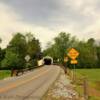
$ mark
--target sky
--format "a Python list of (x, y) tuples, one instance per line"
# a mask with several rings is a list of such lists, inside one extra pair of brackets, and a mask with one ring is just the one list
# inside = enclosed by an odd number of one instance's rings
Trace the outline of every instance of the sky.
[(91, 38), (100, 39), (100, 33), (99, 35), (100, 27), (100, 0), (0, 0), (0, 38), (2, 39), (2, 43), (0, 44), (2, 48), (5, 48), (11, 39), (14, 33), (18, 32), (22, 32), (24, 34), (27, 32), (32, 32), (40, 41), (43, 48), (45, 48), (46, 44), (48, 41), (52, 41), (54, 37), (55, 37), (61, 32), (71, 33), (72, 36), (76, 36), (80, 39), (86, 39)]

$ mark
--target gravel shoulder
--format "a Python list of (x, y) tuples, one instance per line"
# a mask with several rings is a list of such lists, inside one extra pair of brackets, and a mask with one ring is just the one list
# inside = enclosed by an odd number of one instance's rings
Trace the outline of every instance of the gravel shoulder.
[(58, 78), (54, 83), (48, 90), (46, 94), (44, 96), (42, 100), (80, 100), (78, 97), (78, 93), (75, 91), (74, 86), (71, 81), (69, 77), (70, 76), (65, 75), (64, 71), (62, 69), (61, 72)]

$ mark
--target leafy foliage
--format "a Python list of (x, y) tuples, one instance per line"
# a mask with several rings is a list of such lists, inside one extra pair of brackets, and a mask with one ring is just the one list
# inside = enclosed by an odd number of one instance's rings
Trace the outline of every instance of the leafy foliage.
[(16, 33), (13, 37), (11, 41), (10, 41), (8, 46), (7, 46), (5, 54), (5, 58), (3, 59), (2, 64), (1, 62), (3, 68), (14, 69), (22, 69), (27, 67), (26, 60), (25, 62), (25, 57), (26, 55), (30, 55), (31, 59), (28, 63), (29, 67), (32, 66), (30, 67), (34, 67), (36, 65), (37, 53), (41, 51), (39, 40), (36, 39), (31, 33), (27, 33), (25, 36), (20, 33)]
[(37, 65), (38, 53), (42, 52), (41, 51), (40, 43), (39, 40), (34, 37), (31, 33), (27, 33), (26, 35), (27, 43), (27, 54), (30, 55), (31, 59), (30, 61), (30, 65), (32, 65), (36, 66)]
[[(98, 46), (96, 45), (95, 40), (96, 39), (91, 38), (86, 41), (80, 41), (75, 37), (71, 37), (69, 33), (67, 34), (63, 32), (62, 32), (55, 38), (54, 39), (54, 44), (50, 44), (49, 42), (50, 46), (51, 47), (49, 47), (45, 50), (44, 51), (44, 55), (48, 55), (54, 58), (54, 61), (56, 58), (56, 60), (58, 59), (60, 64), (64, 64), (64, 56), (65, 57), (67, 56), (69, 49), (73, 47), (74, 48), (78, 50), (80, 54), (78, 58), (78, 63), (77, 67), (80, 68), (95, 68), (100, 66), (100, 45)], [(69, 66), (73, 66), (70, 63), (70, 57), (69, 60), (66, 64), (65, 62), (65, 65)]]
[(7, 50), (6, 53), (5, 58), (2, 62), (2, 67), (6, 67), (8, 69), (19, 69), (23, 68), (23, 64), (24, 64), (23, 60), (19, 57), (19, 55), (15, 53), (10, 50)]
[(87, 68), (97, 67), (97, 61), (96, 48), (88, 42), (85, 42), (81, 41), (81, 43), (80, 41), (77, 47), (77, 48), (80, 53), (79, 57), (78, 61), (79, 59), (79, 65), (80, 67), (83, 66)]
[[(77, 67), (80, 68), (93, 68), (100, 67), (100, 43), (98, 46), (96, 43), (94, 38), (91, 38), (86, 41), (80, 41), (74, 36), (72, 37), (70, 33), (61, 32), (56, 38), (55, 36), (53, 43), (49, 42), (47, 45), (47, 47), (43, 52), (43, 54), (41, 52), (41, 48), (39, 40), (35, 38), (33, 34), (29, 33), (28, 33), (25, 35), (24, 35), (21, 33), (16, 33), (11, 40), (8, 45), (7, 48), (3, 49), (0, 48), (0, 65), (1, 67), (0, 68), (17, 69), (22, 69), (27, 67), (32, 68), (37, 65), (37, 59), (41, 59), (41, 53), (42, 55), (47, 56), (47, 55), (53, 57), (54, 61), (55, 62), (60, 64), (64, 64), (68, 66), (70, 66), (70, 57), (69, 60), (66, 64), (64, 61), (64, 57), (69, 56), (67, 55), (69, 50), (69, 49), (73, 47), (78, 50), (80, 54), (78, 58), (78, 63)], [(28, 63), (26, 65), (25, 56), (28, 55), (29, 55), (31, 59), (30, 59)], [(0, 43), (2, 42), (0, 38)]]

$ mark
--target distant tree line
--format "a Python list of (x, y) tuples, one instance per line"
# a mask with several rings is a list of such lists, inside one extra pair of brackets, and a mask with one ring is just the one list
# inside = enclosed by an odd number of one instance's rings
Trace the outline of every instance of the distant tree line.
[[(13, 71), (14, 70), (29, 69), (33, 69), (36, 65), (37, 67), (37, 59), (41, 59), (43, 55), (44, 56), (49, 56), (53, 57), (54, 61), (54, 63), (60, 64), (64, 65), (68, 67), (72, 67), (72, 64), (71, 66), (70, 62), (71, 59), (69, 57), (68, 62), (65, 63), (64, 61), (64, 57), (66, 57), (70, 48), (72, 48), (72, 47), (79, 51), (80, 54), (78, 58), (77, 59), (78, 61), (77, 68), (100, 68), (100, 43), (96, 43), (96, 40), (93, 38), (91, 38), (86, 41), (81, 40), (81, 41), (74, 36), (70, 36), (72, 35), (70, 33), (60, 32), (58, 36), (54, 38), (53, 43), (49, 42), (48, 44), (47, 42), (47, 47), (41, 54), (41, 46), (39, 40), (35, 38), (33, 34), (29, 33), (27, 33), (24, 35), (21, 33), (16, 33), (11, 40), (5, 49), (0, 48), (0, 69), (8, 69)], [(30, 58), (28, 62), (26, 62), (25, 58), (27, 55), (31, 57)], [(2, 42), (1, 38), (0, 40), (0, 44)]]
[[(27, 68), (30, 69), (35, 68), (33, 67), (38, 65), (37, 64), (36, 62), (38, 58), (38, 55), (41, 51), (40, 43), (39, 40), (34, 37), (31, 33), (26, 33), (28, 34), (24, 35), (20, 33), (16, 33), (11, 40), (7, 46), (7, 48), (3, 49), (0, 48), (0, 69), (9, 69), (13, 71), (14, 70), (19, 70)], [(25, 58), (27, 55), (31, 57), (30, 58), (29, 62), (26, 62)], [(2, 42), (1, 40), (0, 38), (0, 42)]]
[(44, 55), (48, 55), (54, 58), (54, 62), (60, 64), (64, 65), (65, 64), (65, 66), (70, 67), (74, 67), (70, 64), (70, 60), (72, 59), (69, 58), (68, 62), (65, 63), (64, 60), (64, 57), (66, 57), (70, 48), (75, 48), (80, 54), (78, 58), (77, 59), (78, 61), (77, 68), (100, 68), (100, 43), (97, 44), (95, 39), (93, 38), (88, 39), (87, 41), (81, 40), (82, 41), (78, 40), (75, 36), (72, 37), (70, 33), (61, 32), (58, 36), (54, 38), (53, 43), (49, 42), (47, 45), (47, 47), (44, 51)]

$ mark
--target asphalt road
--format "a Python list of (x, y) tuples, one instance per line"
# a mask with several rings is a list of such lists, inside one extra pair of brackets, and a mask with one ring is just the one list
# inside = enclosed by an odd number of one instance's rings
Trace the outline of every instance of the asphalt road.
[(55, 65), (48, 65), (50, 66), (45, 66), (32, 71), (25, 74), (21, 76), (15, 77), (0, 81), (0, 100), (41, 100), (42, 97), (48, 89), (51, 84), (55, 81), (60, 72), (60, 67), (59, 67)]

